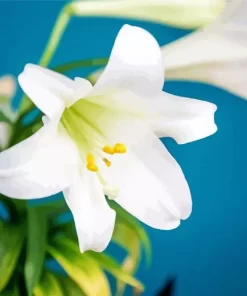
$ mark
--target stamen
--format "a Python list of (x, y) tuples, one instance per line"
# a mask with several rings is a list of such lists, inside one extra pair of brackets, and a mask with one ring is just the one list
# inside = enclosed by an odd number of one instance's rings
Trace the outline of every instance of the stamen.
[(98, 170), (98, 168), (96, 164), (95, 163), (95, 159), (94, 157), (90, 152), (87, 156), (87, 169), (93, 172), (97, 172)]
[(95, 159), (93, 155), (90, 153), (87, 155), (87, 163), (90, 164), (94, 164), (95, 163)]
[(87, 168), (89, 171), (96, 172), (98, 171), (98, 167), (94, 164), (87, 164)]
[(120, 143), (116, 143), (118, 144), (115, 144), (114, 149), (114, 153), (122, 153), (120, 154), (125, 153), (126, 153), (127, 150), (125, 145)]
[(113, 148), (109, 146), (104, 146), (103, 150), (102, 148), (103, 152), (104, 152), (108, 154), (109, 154), (113, 155), (114, 153), (114, 148)]
[(104, 158), (103, 159), (103, 160), (107, 167), (110, 167), (111, 165), (111, 163), (108, 159)]

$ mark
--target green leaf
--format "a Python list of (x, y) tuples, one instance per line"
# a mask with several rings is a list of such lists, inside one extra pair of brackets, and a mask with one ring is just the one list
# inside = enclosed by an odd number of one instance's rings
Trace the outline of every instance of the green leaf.
[(8, 283), (16, 267), (17, 262), (22, 248), (25, 236), (25, 225), (21, 223), (17, 225), (10, 225), (1, 221), (0, 222), (0, 258), (1, 262), (0, 267), (0, 292), (4, 289)]
[(121, 281), (126, 283), (139, 290), (143, 291), (144, 289), (143, 285), (137, 280), (130, 275), (130, 274), (123, 270), (121, 264), (118, 263), (112, 258), (110, 256), (103, 253), (89, 252), (90, 256), (97, 261), (101, 268), (112, 274), (114, 277)]
[(8, 119), (8, 118), (1, 110), (0, 113), (0, 122), (4, 122), (9, 124), (12, 125), (12, 121), (11, 123), (10, 119)]
[(38, 207), (43, 213), (52, 218), (54, 218), (55, 215), (60, 214), (67, 212), (69, 212), (69, 209), (64, 199), (65, 198), (62, 198), (57, 200), (48, 202), (40, 205)]
[(34, 289), (33, 292), (34, 296), (65, 296), (69, 295), (74, 296), (73, 294), (64, 294), (63, 291), (62, 286), (60, 282), (56, 277), (56, 276), (51, 273), (47, 271), (44, 271), (39, 283)]
[(10, 287), (9, 287), (1, 293), (1, 296), (21, 296), (16, 283), (13, 284), (12, 282)]
[(48, 252), (55, 258), (64, 269), (72, 280), (77, 283), (77, 284), (87, 296), (93, 296), (102, 295), (107, 296), (111, 295), (109, 284), (106, 277), (104, 273), (100, 268), (97, 261), (93, 260), (87, 253), (80, 254), (78, 247), (78, 243), (69, 239), (65, 237), (55, 237), (52, 243), (48, 248)]
[(65, 296), (70, 296), (68, 295), (75, 296), (86, 296), (86, 294), (82, 291), (78, 285), (69, 278), (68, 277), (64, 277), (60, 276), (59, 279), (61, 285)]
[(138, 238), (142, 244), (143, 245), (146, 257), (148, 264), (151, 260), (151, 244), (148, 236), (144, 228), (138, 221), (138, 220), (127, 212), (117, 204), (114, 202), (109, 200), (108, 202), (111, 207), (117, 212), (117, 219), (135, 232)]
[(28, 223), (27, 246), (27, 256), (24, 269), (26, 285), (28, 293), (31, 296), (34, 288), (38, 282), (40, 278), (43, 266), (45, 256), (47, 241), (47, 220), (45, 215), (37, 208), (28, 208)]
[[(126, 257), (122, 263), (122, 267), (124, 271), (130, 274), (134, 274), (136, 271), (139, 265), (141, 257), (141, 245), (137, 235), (135, 231), (127, 225), (123, 223), (122, 223), (117, 220), (116, 223), (114, 232), (112, 240), (118, 245), (125, 249), (128, 253)], [(121, 281), (117, 281), (117, 293), (116, 293), (118, 296), (123, 295), (125, 287), (125, 283)]]
[(107, 58), (95, 58), (97, 59), (93, 59), (79, 60), (70, 62), (54, 67), (53, 70), (58, 72), (61, 73), (62, 73), (79, 68), (86, 67), (93, 67), (106, 66), (109, 59)]
[(9, 198), (5, 196), (0, 194), (0, 202), (1, 202), (5, 205), (7, 209), (9, 214), (9, 218), (10, 222), (16, 224), (20, 222), (20, 218), (21, 220), (24, 214), (25, 216), (26, 205), (26, 201), (22, 200), (15, 199)]

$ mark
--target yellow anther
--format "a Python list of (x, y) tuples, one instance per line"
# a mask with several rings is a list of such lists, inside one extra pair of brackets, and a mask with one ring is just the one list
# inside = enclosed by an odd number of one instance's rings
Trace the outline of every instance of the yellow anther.
[(114, 149), (114, 153), (126, 153), (127, 150), (126, 149), (125, 145), (120, 143), (116, 143), (118, 144), (115, 144)]
[(110, 167), (111, 165), (111, 163), (108, 159), (104, 158), (103, 159), (103, 160), (107, 167)]
[(90, 152), (87, 156), (87, 163), (92, 165), (95, 164), (95, 158), (94, 157)]
[(98, 167), (94, 164), (87, 164), (87, 168), (89, 171), (96, 172), (98, 171)]
[(93, 155), (90, 153), (87, 155), (87, 169), (93, 172), (97, 172), (98, 170), (98, 168), (95, 163), (95, 159)]
[(114, 153), (114, 148), (113, 148), (109, 146), (105, 146), (102, 150), (104, 151), (102, 152), (106, 152), (105, 153), (113, 155)]

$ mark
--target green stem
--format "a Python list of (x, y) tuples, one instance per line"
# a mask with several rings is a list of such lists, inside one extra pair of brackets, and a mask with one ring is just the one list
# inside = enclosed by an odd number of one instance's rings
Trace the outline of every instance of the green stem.
[[(57, 19), (54, 27), (51, 33), (48, 41), (42, 56), (39, 62), (40, 66), (46, 67), (50, 62), (57, 48), (66, 28), (69, 22), (71, 16), (70, 11), (68, 5), (62, 9)], [(32, 103), (28, 101), (28, 96), (24, 95), (21, 100), (20, 112), (20, 116), (24, 114), (25, 113), (27, 109), (29, 109), (32, 104)]]
[(57, 48), (66, 28), (68, 25), (71, 16), (67, 8), (67, 6), (65, 6), (60, 13), (58, 17), (54, 27), (51, 33), (47, 44), (39, 63), (41, 66), (46, 67), (50, 62)]

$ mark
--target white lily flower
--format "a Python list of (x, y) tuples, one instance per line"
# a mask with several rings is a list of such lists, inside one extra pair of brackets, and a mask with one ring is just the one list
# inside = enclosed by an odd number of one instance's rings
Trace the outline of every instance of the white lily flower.
[(197, 32), (193, 33), (162, 48), (163, 57), (166, 62), (166, 78), (172, 80), (189, 80), (207, 83), (215, 85), (243, 98), (247, 99), (247, 86), (246, 82), (247, 68), (247, 0), (235, 0), (233, 1), (228, 1), (224, 11), (219, 17), (216, 22), (204, 29)]
[(81, 16), (98, 16), (117, 17), (121, 17), (144, 20), (167, 24), (177, 27), (192, 29), (205, 26), (215, 20), (215, 19), (225, 6), (225, 0), (146, 0), (106, 0), (104, 1), (74, 1), (68, 4), (67, 9), (72, 15)]
[[(14, 77), (10, 75), (5, 75), (0, 78), (0, 150), (5, 149), (7, 146), (11, 135), (12, 129), (10, 122), (11, 122), (15, 119), (16, 115), (16, 114), (12, 109), (10, 103), (10, 102), (14, 95), (16, 91), (16, 83)], [(2, 119), (1, 116), (5, 116)]]
[(20, 86), (46, 116), (44, 118), (44, 126), (33, 136), (0, 154), (0, 192), (10, 197), (23, 199), (44, 197), (62, 191), (74, 217), (81, 252), (90, 249), (101, 252), (108, 245), (114, 228), (115, 212), (109, 207), (104, 194), (115, 201), (130, 213), (146, 224), (159, 229), (172, 229), (177, 227), (182, 219), (188, 218), (192, 209), (190, 190), (180, 167), (158, 138), (164, 136), (172, 137), (181, 144), (200, 139), (213, 134), (217, 128), (214, 122), (215, 105), (207, 102), (175, 96), (162, 91), (164, 79), (164, 69), (161, 52), (158, 43), (148, 32), (140, 28), (125, 25), (118, 34), (107, 66), (94, 87), (87, 80), (80, 78), (73, 80), (47, 69), (28, 64), (19, 78)]

